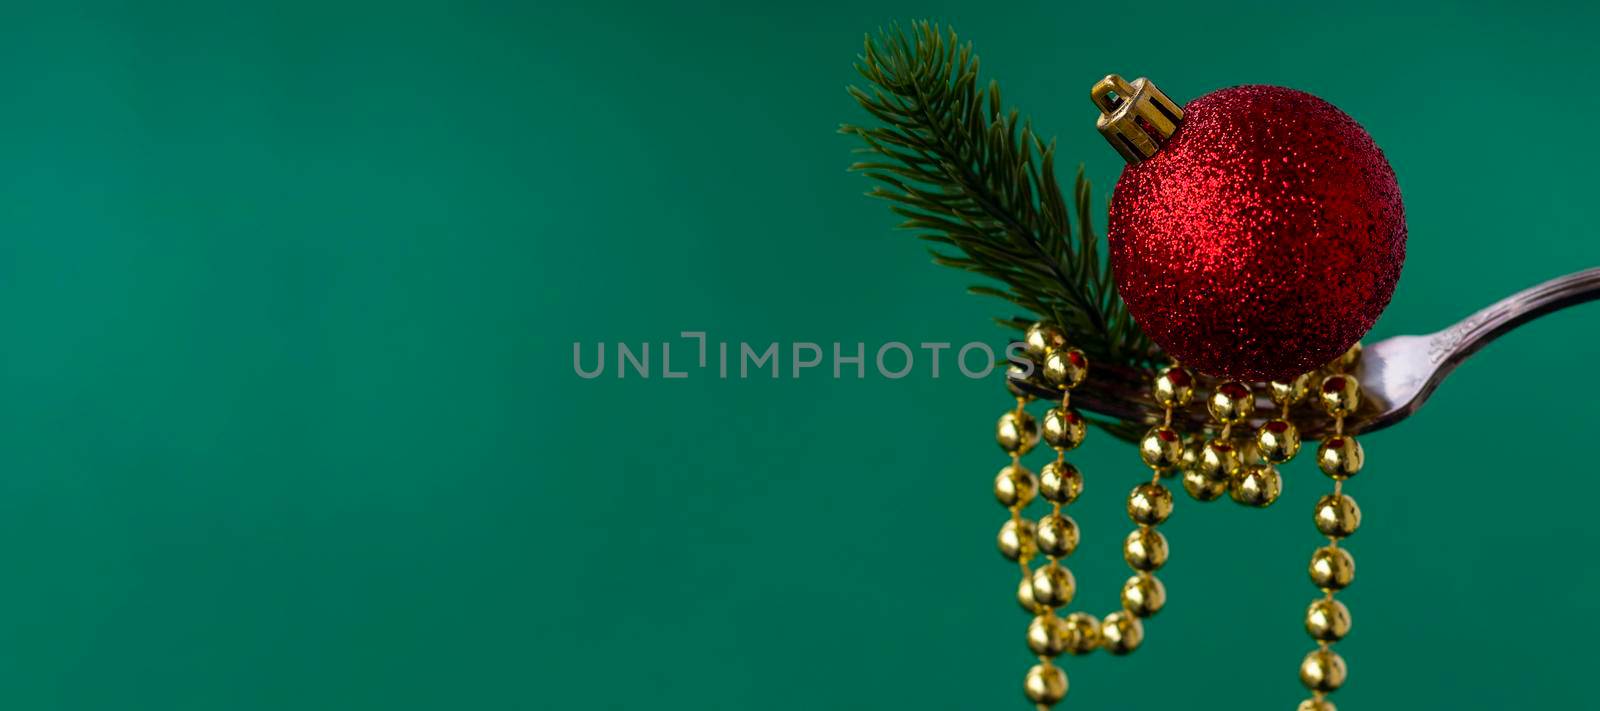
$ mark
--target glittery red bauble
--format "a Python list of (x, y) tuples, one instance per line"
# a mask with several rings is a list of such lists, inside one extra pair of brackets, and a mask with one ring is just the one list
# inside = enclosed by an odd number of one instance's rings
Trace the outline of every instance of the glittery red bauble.
[(1244, 380), (1288, 380), (1328, 363), (1358, 341), (1372, 326), (1392, 296), (1404, 260), (1406, 232), (1402, 200), (1392, 168), (1373, 140), (1355, 120), (1329, 103), (1302, 91), (1270, 86), (1243, 86), (1215, 91), (1187, 104), (1180, 128), (1152, 158), (1124, 168), (1112, 200), (1108, 233), (1115, 280), (1132, 316), (1155, 342), (1179, 361), (1209, 375)]

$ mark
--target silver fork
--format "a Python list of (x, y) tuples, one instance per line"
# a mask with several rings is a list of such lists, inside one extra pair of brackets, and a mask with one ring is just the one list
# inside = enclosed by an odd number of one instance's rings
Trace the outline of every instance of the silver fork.
[(1362, 351), (1358, 372), (1363, 391), (1377, 406), (1357, 424), (1361, 431), (1372, 431), (1391, 426), (1417, 412), (1438, 386), (1456, 367), (1488, 344), (1516, 328), (1541, 316), (1592, 300), (1600, 299), (1600, 266), (1553, 279), (1511, 295), (1434, 334), (1422, 336), (1398, 336), (1383, 340)]
[[(1394, 425), (1418, 411), (1439, 385), (1460, 364), (1494, 340), (1540, 316), (1600, 298), (1600, 266), (1547, 281), (1507, 297), (1436, 333), (1418, 336), (1395, 336), (1363, 348), (1356, 370), (1363, 390), (1362, 405), (1354, 417), (1346, 419), (1346, 429), (1355, 432), (1370, 432)], [(1087, 386), (1098, 378), (1104, 385), (1073, 393), (1074, 405), (1117, 420), (1152, 423), (1161, 419), (1148, 393), (1148, 376), (1117, 370), (1098, 375), (1092, 368)], [(1304, 407), (1294, 410), (1296, 424), (1305, 436), (1315, 439), (1330, 429), (1331, 423), (1312, 408)], [(1191, 432), (1205, 427), (1204, 411), (1192, 409), (1184, 414)], [(1019, 386), (1042, 398), (1059, 397), (1042, 386), (1024, 382)], [(1258, 398), (1258, 413), (1273, 406), (1264, 398)]]

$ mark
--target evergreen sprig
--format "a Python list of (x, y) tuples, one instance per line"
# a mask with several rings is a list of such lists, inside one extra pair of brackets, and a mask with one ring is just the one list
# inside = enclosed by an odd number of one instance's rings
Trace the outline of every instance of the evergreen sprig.
[[(845, 124), (839, 132), (860, 137), (867, 145), (855, 151), (872, 157), (850, 167), (881, 183), (867, 194), (893, 202), (891, 209), (905, 219), (900, 227), (917, 231), (920, 238), (957, 251), (929, 247), (935, 263), (990, 277), (1005, 287), (972, 286), (970, 292), (997, 297), (1062, 326), (1093, 361), (1145, 366), (1159, 353), (1129, 315), (1112, 282), (1110, 268), (1101, 259), (1091, 223), (1091, 189), (1080, 164), (1073, 188), (1073, 202), (1070, 208), (1054, 176), (1055, 142), (1046, 143), (1014, 109), (1004, 111), (997, 83), (978, 84), (978, 59), (969, 43), (960, 44), (955, 33), (925, 21), (913, 24), (909, 34), (897, 27), (866, 38), (856, 69), (872, 85), (867, 89), (851, 86), (848, 92), (884, 126), (871, 128)], [(996, 318), (1002, 325), (1023, 330), (1032, 318)]]

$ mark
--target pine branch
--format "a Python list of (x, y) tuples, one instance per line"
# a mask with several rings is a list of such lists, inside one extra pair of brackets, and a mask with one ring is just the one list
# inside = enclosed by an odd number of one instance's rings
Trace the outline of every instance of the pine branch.
[[(1133, 321), (1113, 286), (1109, 266), (1102, 262), (1091, 223), (1092, 192), (1080, 166), (1073, 187), (1073, 204), (1070, 210), (1054, 174), (1055, 144), (1041, 139), (1015, 109), (1003, 110), (997, 83), (978, 86), (978, 57), (951, 31), (920, 21), (907, 33), (896, 27), (869, 38), (855, 68), (871, 86), (847, 89), (866, 111), (885, 125), (873, 128), (843, 124), (839, 132), (860, 137), (867, 146), (856, 150), (871, 157), (850, 167), (881, 184), (867, 194), (891, 202), (891, 210), (904, 219), (900, 227), (918, 232), (920, 238), (953, 251), (930, 248), (935, 263), (989, 277), (1005, 287), (974, 286), (970, 292), (997, 297), (1063, 327), (1090, 358), (1145, 367), (1160, 354)], [(1023, 320), (1001, 317), (995, 321), (1010, 328), (1026, 327)]]

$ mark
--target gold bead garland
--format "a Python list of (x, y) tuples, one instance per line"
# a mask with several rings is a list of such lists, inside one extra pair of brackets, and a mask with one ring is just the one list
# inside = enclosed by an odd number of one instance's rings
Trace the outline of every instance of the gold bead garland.
[[(999, 550), (1004, 557), (1018, 563), (1021, 574), (1021, 584), (1018, 590), (1018, 599), (1025, 609), (1036, 614), (1043, 609), (1034, 598), (1029, 562), (1034, 557), (1037, 546), (1033, 522), (1022, 517), (1021, 511), (1037, 495), (1038, 483), (1032, 472), (1022, 465), (1021, 456), (1031, 450), (1037, 442), (1038, 430), (1033, 418), (1024, 410), (1028, 397), (1020, 395), (1016, 398), (1016, 408), (1002, 416), (997, 426), (997, 443), (1011, 455), (1011, 463), (996, 476), (994, 490), (997, 501), (1009, 510), (1010, 516), (1002, 527), (997, 540)], [(1059, 679), (1041, 674), (1038, 680), (1031, 671), (1028, 676), (1029, 694), (1037, 681), (1044, 692), (1053, 690), (1057, 681), (1064, 695), (1066, 678), (1061, 674)]]
[(1182, 486), (1192, 499), (1203, 502), (1210, 502), (1219, 498), (1228, 491), (1229, 480), (1237, 468), (1239, 456), (1230, 443), (1219, 436), (1215, 438), (1203, 438), (1186, 450), (1182, 470)]
[(1152, 471), (1151, 479), (1132, 488), (1127, 501), (1127, 514), (1137, 526), (1123, 541), (1124, 560), (1135, 573), (1124, 584), (1121, 591), (1122, 609), (1106, 616), (1100, 630), (1103, 647), (1113, 655), (1130, 654), (1142, 644), (1144, 632), (1141, 620), (1154, 615), (1165, 606), (1166, 596), (1165, 585), (1153, 574), (1167, 562), (1169, 546), (1165, 536), (1156, 528), (1170, 516), (1173, 504), (1172, 493), (1159, 480), (1184, 463), (1184, 440), (1172, 427), (1173, 411), (1188, 404), (1193, 396), (1194, 374), (1187, 369), (1174, 364), (1157, 376), (1152, 385), (1152, 396), (1165, 413), (1162, 423), (1152, 428), (1140, 439), (1139, 448), (1141, 459)]
[[(1037, 422), (1025, 409), (1031, 397), (1015, 386), (1016, 406), (996, 423), (996, 441), (1012, 460), (995, 478), (994, 495), (1010, 514), (997, 537), (1001, 554), (1019, 565), (1018, 603), (1032, 615), (1026, 642), (1039, 661), (1025, 675), (1024, 692), (1039, 711), (1046, 711), (1063, 699), (1068, 689), (1068, 676), (1054, 661), (1062, 654), (1080, 655), (1102, 648), (1115, 655), (1129, 654), (1143, 644), (1143, 619), (1157, 614), (1165, 605), (1166, 589), (1155, 575), (1170, 555), (1167, 539), (1157, 528), (1170, 517), (1174, 498), (1161, 479), (1182, 470), (1184, 488), (1197, 500), (1215, 500), (1225, 493), (1241, 504), (1263, 507), (1275, 502), (1283, 484), (1276, 466), (1293, 460), (1303, 443), (1290, 418), (1291, 408), (1306, 396), (1311, 375), (1268, 385), (1278, 412), (1255, 429), (1244, 448), (1235, 443), (1232, 431), (1255, 415), (1255, 395), (1245, 382), (1219, 383), (1206, 401), (1216, 436), (1187, 442), (1173, 427), (1174, 412), (1194, 399), (1195, 374), (1174, 363), (1153, 381), (1152, 394), (1165, 416), (1138, 441), (1141, 461), (1153, 471), (1149, 480), (1132, 488), (1126, 502), (1128, 516), (1138, 526), (1123, 540), (1123, 557), (1134, 573), (1122, 586), (1121, 607), (1101, 620), (1082, 612), (1059, 614), (1075, 598), (1076, 582), (1064, 560), (1075, 552), (1080, 536), (1077, 523), (1063, 512), (1081, 493), (1084, 477), (1064, 456), (1083, 442), (1088, 422), (1071, 407), (1071, 391), (1087, 376), (1088, 360), (1053, 327), (1035, 323), (1024, 337), (1029, 357), (1039, 367), (1044, 380), (1061, 391), (1061, 399)], [(1334, 595), (1354, 580), (1354, 560), (1339, 543), (1359, 527), (1361, 514), (1353, 498), (1343, 495), (1342, 482), (1360, 471), (1364, 458), (1360, 443), (1344, 432), (1345, 420), (1360, 403), (1357, 379), (1343, 371), (1353, 363), (1353, 354), (1341, 358), (1314, 389), (1316, 399), (1334, 422), (1333, 433), (1318, 446), (1317, 466), (1335, 481), (1334, 492), (1318, 500), (1313, 521), (1329, 543), (1314, 552), (1307, 572), (1325, 595), (1307, 607), (1304, 626), (1318, 646), (1302, 659), (1299, 676), (1312, 695), (1300, 704), (1299, 711), (1337, 711), (1326, 696), (1341, 687), (1348, 673), (1344, 660), (1330, 647), (1350, 630), (1350, 612)], [(1036, 476), (1021, 461), (1043, 439), (1057, 454)], [(1051, 510), (1036, 522), (1025, 518), (1022, 511), (1040, 494), (1051, 503)], [(1030, 561), (1041, 552), (1048, 560), (1034, 570)]]
[(1011, 462), (997, 474), (993, 485), (996, 500), (1012, 514), (1000, 531), (997, 541), (1002, 556), (1020, 563), (1025, 575), (1034, 551), (1034, 537), (1031, 523), (1021, 517), (1021, 509), (1034, 499), (1037, 489), (1035, 475), (1021, 463), (1021, 456), (1032, 450), (1038, 439), (1037, 422), (1023, 409), (1028, 399), (1018, 396), (1013, 410), (1002, 415), (996, 426), (996, 441), (1011, 457)]
[(1361, 446), (1354, 437), (1344, 432), (1344, 419), (1356, 410), (1360, 400), (1360, 389), (1357, 379), (1345, 371), (1360, 353), (1359, 345), (1336, 362), (1337, 372), (1323, 379), (1317, 393), (1321, 406), (1334, 420), (1334, 432), (1319, 445), (1317, 459), (1319, 468), (1335, 482), (1333, 493), (1320, 498), (1314, 510), (1314, 522), (1319, 532), (1328, 537), (1328, 544), (1314, 551), (1308, 570), (1312, 582), (1324, 591), (1324, 596), (1308, 605), (1304, 627), (1319, 646), (1304, 657), (1299, 668), (1300, 679), (1313, 696), (1299, 704), (1299, 711), (1337, 711), (1326, 696), (1343, 685), (1347, 676), (1346, 662), (1330, 646), (1349, 633), (1351, 625), (1350, 611), (1335, 598), (1335, 593), (1352, 583), (1355, 570), (1353, 557), (1341, 545), (1341, 541), (1355, 532), (1361, 523), (1361, 512), (1354, 499), (1342, 493), (1343, 482), (1359, 472), (1365, 460)]
[(1265, 421), (1256, 433), (1257, 450), (1265, 460), (1274, 464), (1283, 464), (1293, 459), (1300, 450), (1301, 440), (1297, 429), (1290, 419), (1291, 407), (1305, 397), (1310, 374), (1304, 374), (1289, 382), (1273, 382), (1269, 384), (1271, 399), (1277, 404), (1279, 412), (1277, 418)]
[[(1184, 489), (1196, 500), (1207, 502), (1218, 499), (1225, 493), (1232, 493), (1234, 498), (1242, 503), (1250, 503), (1260, 494), (1270, 494), (1275, 500), (1278, 487), (1274, 478), (1247, 465), (1243, 454), (1232, 440), (1232, 429), (1254, 413), (1254, 396), (1249, 387), (1241, 382), (1229, 381), (1216, 385), (1206, 404), (1214, 426), (1218, 427), (1217, 433), (1198, 450), (1193, 467), (1184, 473)], [(1239, 480), (1252, 474), (1250, 482), (1246, 484)]]
[(1075, 615), (1063, 620), (1056, 612), (1070, 603), (1076, 592), (1075, 579), (1061, 560), (1075, 552), (1079, 539), (1078, 526), (1072, 518), (1062, 513), (1062, 507), (1076, 499), (1082, 488), (1082, 476), (1065, 458), (1065, 453), (1081, 444), (1087, 433), (1087, 421), (1070, 407), (1070, 393), (1087, 377), (1088, 361), (1082, 352), (1061, 342), (1045, 347), (1042, 360), (1044, 379), (1063, 393), (1060, 402), (1044, 414), (1043, 439), (1056, 451), (1056, 459), (1045, 467), (1042, 488), (1053, 509), (1034, 526), (1038, 547), (1048, 558), (1048, 563), (1031, 575), (1032, 596), (1038, 608), (1028, 630), (1028, 646), (1040, 660), (1026, 675), (1024, 689), (1027, 696), (1040, 709), (1046, 709), (1063, 698), (1068, 687), (1066, 674), (1052, 662), (1060, 653), (1081, 654), (1092, 650), (1096, 635), (1085, 635), (1083, 620)]

